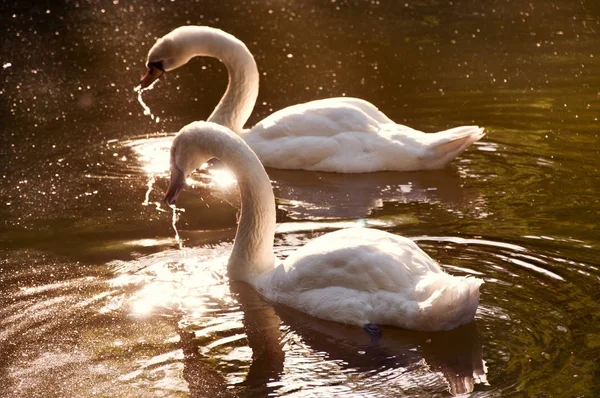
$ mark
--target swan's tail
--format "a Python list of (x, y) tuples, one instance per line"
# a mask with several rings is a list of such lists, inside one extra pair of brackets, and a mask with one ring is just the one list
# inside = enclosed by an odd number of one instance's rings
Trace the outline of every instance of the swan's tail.
[(426, 163), (433, 169), (443, 168), (464, 151), (468, 147), (475, 142), (479, 140), (485, 135), (484, 128), (476, 126), (462, 126), (432, 134), (432, 140), (430, 146), (430, 153)]
[(450, 330), (460, 325), (468, 323), (473, 320), (479, 304), (479, 286), (485, 282), (481, 279), (469, 276), (465, 277), (456, 277), (445, 274), (446, 278), (441, 278), (430, 286), (431, 289), (436, 285), (440, 285), (426, 302), (421, 304), (421, 309), (428, 320), (432, 330)]

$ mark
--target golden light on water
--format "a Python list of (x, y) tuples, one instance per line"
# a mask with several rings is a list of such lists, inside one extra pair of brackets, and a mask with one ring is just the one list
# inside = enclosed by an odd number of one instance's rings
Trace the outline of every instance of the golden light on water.
[(149, 138), (145, 138), (133, 140), (127, 143), (127, 144), (136, 154), (144, 172), (149, 175), (167, 175), (169, 172), (169, 165), (170, 149), (173, 138), (173, 135)]
[(164, 304), (165, 299), (168, 300), (170, 291), (163, 286), (149, 285), (139, 292), (139, 296), (131, 305), (131, 312), (136, 315), (147, 315), (151, 313), (155, 307), (159, 306), (161, 303)]
[[(170, 149), (174, 135), (172, 135), (149, 138), (143, 138), (130, 141), (127, 144), (134, 152), (143, 172), (147, 175), (149, 179), (148, 183), (150, 192), (156, 177), (163, 177), (168, 178), (170, 175)], [(186, 179), (186, 183), (191, 186), (206, 185), (228, 190), (234, 188), (237, 181), (232, 172), (225, 168), (221, 169), (209, 168), (207, 172), (202, 174), (201, 178), (191, 176)], [(201, 169), (205, 169), (204, 165)]]
[(211, 176), (212, 181), (217, 187), (224, 188), (230, 188), (234, 186), (237, 182), (234, 174), (228, 169), (212, 169), (208, 172)]
[(145, 239), (132, 240), (124, 243), (128, 244), (126, 245), (135, 246), (149, 247), (166, 245), (172, 243), (172, 238), (168, 238), (156, 239), (147, 238)]
[(201, 317), (207, 310), (205, 303), (216, 300), (227, 302), (231, 300), (229, 288), (225, 275), (227, 255), (231, 249), (230, 245), (225, 245), (209, 248), (186, 248), (182, 250), (169, 250), (131, 261), (113, 261), (119, 275), (109, 281), (109, 286), (113, 289), (130, 292), (116, 300), (112, 300), (101, 312), (108, 312), (118, 310), (124, 310), (137, 317), (181, 310), (190, 316)]
[[(156, 206), (157, 211), (162, 212), (169, 211), (162, 208), (161, 202), (155, 200), (157, 194), (152, 194), (156, 181), (162, 179), (168, 180), (170, 177), (170, 149), (173, 139), (173, 135), (150, 138), (144, 138), (132, 140), (126, 144), (133, 150), (141, 167), (141, 171), (146, 175), (147, 180), (146, 182), (147, 188), (142, 205), (147, 206), (151, 204)], [(186, 179), (186, 185), (193, 187), (211, 187), (211, 194), (232, 204), (232, 206), (239, 208), (239, 196), (237, 190), (237, 182), (233, 174), (228, 169), (207, 169), (209, 170), (201, 173), (195, 173)], [(175, 222), (173, 222), (173, 226), (176, 232)], [(178, 240), (177, 233), (174, 239)], [(200, 169), (205, 169), (205, 165)]]

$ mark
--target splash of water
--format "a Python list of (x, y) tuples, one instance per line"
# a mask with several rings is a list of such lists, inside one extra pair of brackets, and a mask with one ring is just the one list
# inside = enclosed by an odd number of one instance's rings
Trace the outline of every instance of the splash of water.
[(152, 89), (157, 80), (155, 80), (147, 87), (143, 89), (142, 90), (141, 85), (136, 86), (133, 90), (138, 94), (137, 98), (144, 111), (144, 115), (149, 115), (153, 121), (154, 119), (156, 123), (159, 123), (160, 119), (160, 117), (155, 116), (151, 111), (149, 107), (143, 100), (142, 95), (143, 92)]
[(161, 203), (157, 201), (156, 201), (154, 202), (153, 202), (155, 206), (157, 211), (162, 212), (168, 212), (161, 207)]
[(147, 183), (147, 186), (148, 188), (145, 195), (145, 199), (143, 203), (141, 204), (144, 206), (148, 206), (149, 204), (149, 200), (150, 194), (153, 189), (153, 185), (155, 181), (155, 177), (152, 173)]
[(178, 208), (174, 205), (170, 205), (170, 206), (172, 210), (172, 226), (175, 233), (175, 239), (179, 246), (180, 250), (183, 250), (183, 245), (181, 240), (177, 229), (176, 224), (179, 219), (180, 212), (181, 213), (185, 211), (186, 210), (182, 208)]
[[(153, 184), (155, 183), (156, 179), (154, 174), (150, 174), (149, 179), (147, 183), (148, 188), (145, 195), (145, 199), (142, 203), (143, 206), (148, 206), (150, 203), (150, 193), (152, 192), (153, 188)], [(161, 207), (161, 203), (158, 201), (154, 201), (156, 202), (152, 202), (155, 206), (157, 211), (162, 212), (168, 212)]]

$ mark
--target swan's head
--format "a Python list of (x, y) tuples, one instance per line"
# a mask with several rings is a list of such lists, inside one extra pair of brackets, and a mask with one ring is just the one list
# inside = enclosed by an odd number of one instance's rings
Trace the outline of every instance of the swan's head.
[(142, 89), (146, 88), (166, 72), (171, 71), (187, 63), (192, 58), (192, 54), (184, 48), (182, 41), (177, 39), (175, 32), (171, 33), (158, 40), (149, 51), (146, 64), (147, 70), (146, 74), (141, 79), (140, 84)]
[(210, 137), (221, 127), (207, 122), (194, 122), (182, 128), (173, 141), (170, 151), (170, 166), (171, 176), (170, 183), (163, 200), (168, 205), (174, 205), (178, 195), (182, 189), (188, 176), (195, 170), (199, 168), (214, 156), (210, 149), (211, 142)]

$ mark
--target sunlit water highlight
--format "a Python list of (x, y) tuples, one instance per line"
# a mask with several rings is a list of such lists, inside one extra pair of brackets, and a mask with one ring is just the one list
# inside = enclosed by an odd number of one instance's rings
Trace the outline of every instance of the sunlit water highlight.
[[(383, 206), (384, 202), (408, 203), (413, 202), (439, 204), (452, 208), (465, 203), (475, 203), (472, 209), (472, 216), (483, 218), (490, 216), (486, 203), (478, 192), (458, 189), (466, 177), (475, 179), (480, 177), (471, 171), (468, 163), (463, 164), (457, 161), (458, 171), (449, 169), (423, 172), (395, 173), (388, 172), (348, 175), (333, 173), (321, 173), (287, 170), (267, 169), (278, 201), (278, 206), (287, 210), (291, 218), (309, 220), (367, 216), (373, 211)], [(169, 179), (169, 150), (174, 135), (165, 135), (161, 133), (154, 137), (145, 137), (128, 141), (125, 145), (133, 151), (148, 179), (159, 176)], [(240, 207), (239, 194), (234, 176), (220, 163), (217, 167), (208, 167), (201, 174), (195, 173), (186, 181), (188, 185), (209, 188), (209, 193), (236, 208)], [(492, 143), (475, 143), (474, 148), (495, 147)]]
[[(316, 319), (294, 310), (266, 302), (248, 285), (229, 282), (226, 276), (227, 257), (231, 249), (231, 243), (215, 243), (203, 248), (165, 250), (130, 261), (114, 261), (108, 264), (113, 277), (82, 276), (52, 284), (22, 288), (13, 304), (2, 310), (2, 328), (4, 336), (22, 344), (36, 338), (37, 354), (17, 362), (10, 371), (11, 377), (23, 377), (26, 381), (19, 390), (24, 393), (36, 388), (59, 367), (62, 375), (73, 381), (60, 387), (64, 394), (74, 390), (86, 396), (98, 385), (110, 391), (133, 392), (142, 386), (170, 394), (175, 390), (194, 395), (206, 388), (199, 380), (211, 379), (211, 388), (244, 394), (311, 395), (351, 394), (374, 396), (401, 394), (433, 396), (460, 395), (476, 389), (479, 396), (498, 396), (515, 392), (521, 379), (542, 380), (557, 366), (567, 372), (576, 371), (563, 354), (573, 343), (574, 335), (566, 317), (578, 307), (556, 308), (552, 303), (556, 296), (574, 304), (573, 295), (580, 294), (563, 285), (577, 276), (573, 273), (563, 274), (562, 281), (509, 260), (523, 258), (536, 259), (550, 272), (562, 262), (547, 254), (529, 249), (525, 242), (513, 243), (459, 237), (421, 237), (416, 240), (450, 272), (457, 275), (476, 275), (485, 279), (481, 306), (474, 323), (451, 332), (420, 333), (385, 327), (383, 337), (375, 342), (361, 329)], [(94, 319), (111, 319), (111, 328), (96, 336), (88, 329), (86, 338), (94, 341), (84, 352), (64, 352), (51, 341), (37, 340), (48, 330), (63, 328), (74, 320), (86, 323)], [(286, 233), (277, 237), (276, 252), (282, 259), (311, 238), (304, 232), (284, 224), (278, 227)], [(310, 235), (326, 230), (331, 226), (313, 224)], [(38, 325), (36, 335), (21, 334), (33, 323)], [(118, 373), (113, 386), (101, 381)], [(91, 375), (87, 370), (90, 366), (98, 370)], [(139, 241), (131, 244), (146, 245), (153, 243)], [(79, 329), (71, 327), (69, 335)]]
[[(0, 88), (4, 113), (0, 199), (0, 384), (2, 397), (166, 396), (171, 397), (240, 396), (401, 396), (444, 397), (472, 389), (470, 397), (599, 397), (600, 313), (598, 115), (600, 2), (590, 0), (518, 1), (396, 2), (287, 2), (283, 8), (268, 2), (181, 2), (99, 1), (66, 7), (60, 2), (9, 2), (2, 23), (5, 53)], [(354, 225), (373, 226), (413, 238), (451, 274), (485, 278), (474, 328), (447, 334), (417, 334), (386, 327), (378, 347), (359, 329), (323, 322), (263, 301), (256, 293), (226, 280), (225, 265), (235, 233), (235, 211), (222, 200), (209, 197), (221, 189), (206, 172), (192, 174), (193, 187), (183, 192), (178, 205), (187, 208), (176, 225), (184, 247), (179, 249), (171, 230), (172, 214), (154, 208), (168, 182), (168, 149), (174, 133), (188, 121), (207, 118), (226, 85), (226, 72), (216, 61), (194, 60), (143, 97), (161, 117), (159, 125), (143, 114), (129, 87), (137, 78), (152, 40), (177, 25), (214, 22), (220, 27), (241, 37), (256, 56), (261, 75), (259, 100), (248, 125), (287, 105), (342, 94), (368, 99), (396, 121), (428, 132), (469, 123), (484, 125), (489, 133), (446, 169), (427, 173), (380, 173), (352, 176), (268, 170), (277, 195), (277, 255), (282, 257), (321, 233)], [(238, 7), (235, 18), (222, 11)], [(149, 206), (140, 206), (147, 192)]]

